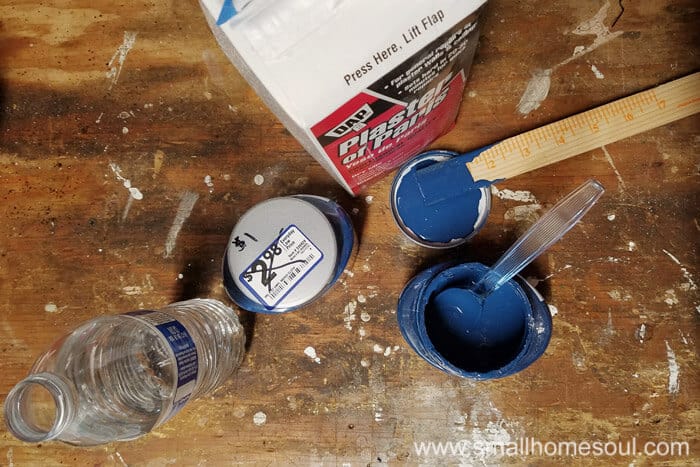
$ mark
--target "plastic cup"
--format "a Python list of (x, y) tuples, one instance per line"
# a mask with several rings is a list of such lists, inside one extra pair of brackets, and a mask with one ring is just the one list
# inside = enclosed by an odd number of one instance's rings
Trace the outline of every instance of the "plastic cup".
[(409, 281), (399, 299), (397, 313), (398, 323), (403, 336), (414, 351), (434, 367), (451, 375), (476, 380), (485, 380), (505, 377), (524, 370), (543, 354), (550, 340), (552, 329), (551, 314), (542, 296), (522, 278), (518, 276), (506, 283), (486, 298), (482, 307), (466, 305), (461, 314), (448, 307), (437, 308), (432, 299), (439, 293), (449, 288), (468, 288), (490, 269), (479, 263), (467, 263), (461, 264), (445, 263), (428, 268)]

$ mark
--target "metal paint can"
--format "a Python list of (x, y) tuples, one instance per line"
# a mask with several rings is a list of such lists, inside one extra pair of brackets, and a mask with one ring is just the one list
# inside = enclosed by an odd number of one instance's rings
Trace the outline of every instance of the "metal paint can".
[(282, 313), (295, 310), (313, 301), (328, 291), (344, 271), (356, 251), (356, 238), (349, 215), (335, 202), (327, 198), (311, 195), (294, 195), (269, 199), (254, 206), (241, 217), (232, 231), (223, 262), (224, 286), (230, 298), (240, 307), (250, 311), (264, 313)]
[(441, 178), (430, 180), (431, 170), (461, 155), (455, 152), (440, 150), (434, 150), (423, 153), (407, 163), (397, 172), (391, 190), (391, 210), (397, 225), (407, 238), (422, 246), (441, 249), (454, 247), (464, 243), (474, 236), (485, 225), (491, 206), (491, 193), (488, 187), (475, 185), (466, 167), (459, 164), (452, 170), (464, 170), (457, 178), (464, 184), (463, 189), (454, 194), (455, 189), (448, 183), (444, 185), (445, 192), (450, 194), (444, 198), (430, 199), (426, 198), (419, 176), (424, 174), (423, 184), (427, 180), (434, 184), (432, 191), (440, 190)]

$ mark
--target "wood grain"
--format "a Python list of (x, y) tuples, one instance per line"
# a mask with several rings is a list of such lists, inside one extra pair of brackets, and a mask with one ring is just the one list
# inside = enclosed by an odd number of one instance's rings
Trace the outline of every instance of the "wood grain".
[[(139, 440), (80, 450), (60, 443), (23, 444), (0, 426), (0, 465), (216, 465), (236, 463), (310, 465), (452, 464), (597, 463), (687, 465), (699, 462), (698, 305), (699, 160), (697, 115), (512, 179), (502, 184), (486, 227), (469, 245), (443, 254), (410, 245), (393, 224), (388, 199), (390, 176), (354, 199), (345, 194), (301, 148), (232, 67), (218, 47), (195, 1), (116, 2), (5, 0), (0, 7), (0, 372), (0, 399), (29, 372), (33, 361), (61, 334), (92, 317), (160, 305), (194, 296), (226, 299), (221, 285), (220, 262), (233, 224), (251, 205), (274, 196), (306, 192), (335, 198), (352, 214), (361, 244), (354, 266), (326, 296), (299, 312), (274, 317), (242, 314), (252, 336), (248, 353), (237, 375), (210, 398), (195, 401), (167, 424)], [(629, 1), (613, 30), (621, 35), (568, 62), (577, 46), (590, 47), (598, 36), (573, 34), (608, 5), (602, 22), (609, 26), (619, 14), (619, 2), (492, 1), (487, 6), (481, 41), (455, 128), (432, 146), (466, 152), (697, 71), (699, 35), (697, 4), (690, 0)], [(405, 283), (424, 267), (449, 258), (493, 262), (542, 211), (591, 176), (607, 187), (606, 196), (567, 237), (525, 271), (556, 310), (553, 339), (545, 355), (527, 370), (507, 379), (478, 384), (449, 377), (431, 368), (405, 345), (395, 321), (396, 301)], [(414, 441), (517, 440), (523, 437), (555, 441), (688, 441), (691, 453), (687, 457), (619, 456), (611, 458), (488, 455), (474, 452), (455, 457), (420, 456)], [(525, 117), (516, 108), (534, 72), (554, 68), (548, 97)], [(182, 196), (186, 191), (200, 195), (178, 236), (171, 257), (165, 257), (165, 244)], [(133, 201), (115, 169), (144, 195)], [(678, 366), (678, 392), (669, 391), (672, 361)], [(307, 345), (316, 348), (320, 365), (303, 354)], [(517, 190), (529, 192), (538, 201), (518, 202)], [(258, 427), (253, 421), (256, 412), (266, 413), (266, 422)], [(592, 64), (605, 76), (596, 79)]]
[(700, 112), (700, 71), (642, 92), (631, 95), (506, 139), (485, 150), (467, 165), (474, 180), (505, 180), (567, 159), (688, 117)]

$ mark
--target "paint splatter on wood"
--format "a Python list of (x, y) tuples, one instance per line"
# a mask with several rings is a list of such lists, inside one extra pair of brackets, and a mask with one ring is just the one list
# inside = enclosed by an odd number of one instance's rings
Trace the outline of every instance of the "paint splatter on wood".
[(105, 74), (109, 81), (109, 89), (111, 90), (113, 86), (117, 83), (128, 54), (136, 43), (137, 32), (125, 31), (122, 44), (117, 49), (107, 65), (111, 69)]
[(680, 368), (677, 362), (676, 355), (672, 349), (667, 341), (665, 341), (668, 364), (669, 375), (668, 380), (668, 392), (671, 394), (677, 394), (680, 389), (680, 383), (679, 379), (680, 375)]
[(612, 32), (604, 23), (611, 5), (606, 2), (594, 17), (579, 24), (571, 33), (579, 36), (596, 35), (593, 43), (587, 46), (577, 46), (570, 57), (550, 68), (537, 70), (533, 73), (519, 102), (517, 108), (518, 112), (524, 116), (539, 108), (549, 94), (552, 74), (559, 68), (589, 53), (621, 35), (623, 31)]
[(172, 255), (176, 245), (177, 238), (184, 224), (191, 213), (200, 195), (188, 191), (183, 194), (177, 210), (176, 216), (167, 236), (165, 244), (165, 250), (164, 257), (168, 258), (173, 256)]

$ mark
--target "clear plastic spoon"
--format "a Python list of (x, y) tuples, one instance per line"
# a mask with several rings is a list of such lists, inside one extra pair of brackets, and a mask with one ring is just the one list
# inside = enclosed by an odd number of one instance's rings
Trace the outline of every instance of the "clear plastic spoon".
[(482, 303), (489, 295), (511, 279), (531, 262), (566, 234), (587, 212), (597, 201), (604, 192), (603, 186), (596, 180), (590, 179), (560, 201), (529, 228), (489, 270), (478, 282), (467, 288), (448, 288), (441, 292), (434, 298), (435, 302), (440, 305), (453, 307), (463, 299), (466, 293)]

